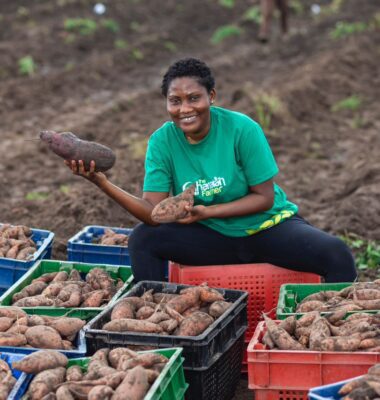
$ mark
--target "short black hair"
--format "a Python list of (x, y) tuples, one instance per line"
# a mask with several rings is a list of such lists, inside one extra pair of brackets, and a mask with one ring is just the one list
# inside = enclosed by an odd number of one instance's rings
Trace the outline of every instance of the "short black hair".
[(166, 98), (170, 82), (176, 78), (183, 77), (192, 77), (196, 79), (200, 85), (204, 86), (208, 93), (215, 87), (215, 80), (209, 67), (202, 61), (198, 59), (192, 58), (185, 58), (177, 61), (170, 66), (164, 76), (162, 82), (161, 89), (162, 93)]

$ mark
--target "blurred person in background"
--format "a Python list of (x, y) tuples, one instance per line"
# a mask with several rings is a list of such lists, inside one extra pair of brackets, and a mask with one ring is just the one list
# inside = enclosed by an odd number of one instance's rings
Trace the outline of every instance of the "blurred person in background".
[[(187, 57), (172, 64), (163, 77), (161, 89), (166, 102), (166, 109), (171, 120), (165, 123), (150, 136), (145, 161), (145, 174), (142, 197), (137, 197), (112, 184), (102, 172), (95, 172), (95, 162), (91, 162), (90, 170), (86, 172), (82, 161), (65, 161), (74, 174), (81, 175), (95, 184), (107, 195), (142, 222), (131, 233), (128, 244), (135, 281), (145, 280), (164, 281), (168, 260), (187, 265), (211, 265), (257, 263), (269, 263), (282, 267), (305, 272), (310, 272), (323, 276), (326, 282), (349, 282), (356, 278), (355, 264), (350, 250), (342, 240), (314, 227), (299, 215), (297, 205), (288, 200), (286, 194), (273, 180), (279, 170), (261, 126), (247, 115), (213, 105), (216, 98), (215, 81), (209, 66), (197, 59)], [(170, 196), (180, 194), (192, 185), (195, 186), (194, 206), (186, 206), (187, 216), (172, 223), (156, 223), (152, 218), (152, 211), (156, 205)]]
[(275, 6), (276, 5), (280, 13), (280, 22), (281, 30), (283, 37), (286, 37), (288, 30), (288, 7), (287, 0), (260, 0), (261, 10), (262, 15), (259, 33), (259, 38), (260, 42), (265, 43), (269, 41), (270, 35), (272, 22)]

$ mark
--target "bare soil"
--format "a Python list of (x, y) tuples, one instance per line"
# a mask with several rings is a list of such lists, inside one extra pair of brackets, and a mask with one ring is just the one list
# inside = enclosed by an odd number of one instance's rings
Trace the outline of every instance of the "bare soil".
[[(380, 106), (378, 100), (380, 77), (378, 65), (380, 34), (376, 28), (335, 40), (329, 35), (338, 21), (369, 23), (379, 11), (377, 2), (369, 0), (345, 0), (340, 12), (314, 17), (310, 11), (311, 1), (301, 1), (305, 11), (299, 15), (292, 9), (290, 20), (291, 32), (287, 39), (280, 38), (276, 20), (271, 40), (266, 46), (257, 42), (257, 25), (242, 19), (243, 12), (256, 2), (239, 1), (230, 9), (221, 6), (217, 0), (168, 1), (144, 0), (121, 0), (105, 1), (106, 13), (99, 17), (92, 12), (95, 1), (83, 0), (0, 1), (0, 222), (25, 225), (56, 232), (53, 258), (66, 260), (66, 241), (85, 225), (133, 227), (137, 221), (88, 182), (71, 174), (61, 159), (49, 151), (37, 138), (40, 130), (72, 131), (83, 139), (94, 140), (109, 146), (116, 152), (117, 162), (108, 175), (115, 184), (136, 195), (140, 195), (144, 173), (144, 153), (149, 135), (167, 119), (164, 100), (160, 93), (161, 77), (170, 63), (183, 56), (194, 56), (205, 60), (214, 71), (217, 84), (217, 105), (244, 112), (256, 119), (259, 94), (264, 92), (282, 101), (282, 109), (274, 113), (267, 134), (281, 171), (277, 180), (291, 199), (299, 205), (301, 214), (318, 227), (334, 234), (354, 233), (368, 239), (380, 240)], [(93, 35), (73, 34), (64, 29), (64, 21), (69, 18), (87, 18), (97, 20), (99, 27)], [(216, 28), (231, 23), (239, 24), (244, 30), (241, 35), (228, 38), (216, 46), (209, 42)], [(332, 111), (333, 105), (354, 94), (363, 100), (358, 110)], [(32, 56), (36, 66), (33, 76), (21, 75), (17, 60), (28, 55)], [(235, 399), (253, 398), (243, 378)], [(100, 24), (103, 19), (111, 19), (119, 23), (119, 32), (113, 32)]]

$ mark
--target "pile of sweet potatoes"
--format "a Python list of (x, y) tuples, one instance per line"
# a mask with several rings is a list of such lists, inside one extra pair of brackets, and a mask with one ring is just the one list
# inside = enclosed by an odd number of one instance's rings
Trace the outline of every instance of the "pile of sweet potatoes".
[(296, 310), (297, 313), (309, 312), (315, 310), (323, 312), (327, 312), (339, 310), (351, 311), (370, 310), (380, 310), (380, 279), (370, 282), (363, 282), (355, 283), (339, 291), (331, 290), (314, 293), (306, 297), (297, 305)]
[(103, 325), (103, 330), (118, 332), (136, 332), (153, 333), (165, 335), (186, 336), (196, 336), (200, 334), (205, 330), (233, 304), (226, 301), (220, 292), (203, 284), (203, 285), (186, 288), (181, 290), (179, 294), (171, 294), (156, 292), (152, 289), (148, 290), (140, 297), (126, 297), (118, 301), (113, 308), (110, 317), (110, 321)]
[(297, 320), (295, 316), (291, 316), (280, 322), (279, 324), (264, 315), (267, 331), (262, 338), (262, 342), (270, 349), (292, 350), (335, 351), (345, 351), (352, 352), (356, 351), (375, 352), (380, 352), (380, 314), (356, 313), (345, 318), (346, 314), (345, 310), (339, 310), (323, 316), (317, 311), (312, 311), (305, 314)]
[(0, 359), (0, 400), (5, 400), (9, 397), (8, 396), (16, 382), (16, 379), (13, 377), (12, 372), (9, 366), (5, 361)]
[(120, 233), (116, 233), (116, 232), (109, 228), (105, 229), (105, 230), (103, 235), (99, 236), (95, 242), (96, 244), (103, 245), (113, 245), (124, 246), (128, 246), (128, 235)]
[(12, 364), (13, 368), (27, 373), (36, 374), (28, 387), (25, 399), (38, 400), (62, 399), (66, 400), (77, 399), (102, 400), (142, 400), (169, 360), (159, 353), (137, 353), (126, 348), (116, 348), (112, 350), (106, 349), (98, 350), (90, 359), (86, 369), (76, 364), (66, 368), (68, 361), (65, 356), (53, 351), (40, 351), (32, 354), (19, 361)]
[(0, 257), (10, 258), (18, 260), (28, 260), (33, 258), (33, 255), (37, 250), (35, 242), (30, 238), (32, 235), (32, 231), (29, 227), (20, 225), (21, 226), (13, 226), (9, 224), (3, 224), (0, 228)]
[(362, 376), (358, 379), (352, 380), (343, 385), (338, 392), (340, 396), (344, 396), (341, 400), (364, 400), (362, 399), (370, 400), (374, 400), (380, 398), (380, 364), (376, 364), (369, 369), (367, 374)]
[(15, 307), (4, 307), (0, 309), (0, 346), (25, 347), (48, 349), (58, 349), (71, 350), (75, 348), (73, 344), (79, 332), (86, 323), (80, 319), (65, 317), (53, 317), (41, 315), (27, 315), (21, 308)]
[(70, 273), (63, 271), (47, 273), (33, 280), (32, 283), (25, 287), (19, 292), (13, 295), (12, 304), (21, 307), (28, 307), (49, 306), (70, 308), (71, 307), (101, 307), (108, 303), (120, 287), (124, 286), (122, 280), (115, 281), (111, 277), (105, 270), (98, 268), (93, 268), (86, 276), (84, 281), (78, 270), (72, 269)]

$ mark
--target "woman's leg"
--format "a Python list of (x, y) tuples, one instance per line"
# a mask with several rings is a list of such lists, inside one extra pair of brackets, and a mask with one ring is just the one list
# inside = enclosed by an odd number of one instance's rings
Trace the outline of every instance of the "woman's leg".
[(165, 281), (165, 271), (167, 264), (167, 260), (190, 265), (210, 265), (240, 263), (237, 248), (238, 241), (232, 238), (225, 236), (201, 224), (196, 223), (187, 225), (172, 223), (170, 224), (162, 224), (158, 226), (151, 226), (144, 224), (138, 225), (133, 231), (129, 238), (128, 244), (133, 272), (136, 281), (145, 280), (150, 280)]
[(324, 277), (326, 282), (349, 282), (354, 281), (357, 275), (354, 260), (350, 250), (346, 244), (338, 238), (320, 230), (307, 223), (301, 216), (295, 216), (280, 224), (249, 237), (245, 238), (244, 244), (240, 251), (244, 256), (245, 262), (267, 262), (279, 266), (299, 271), (316, 273)]

